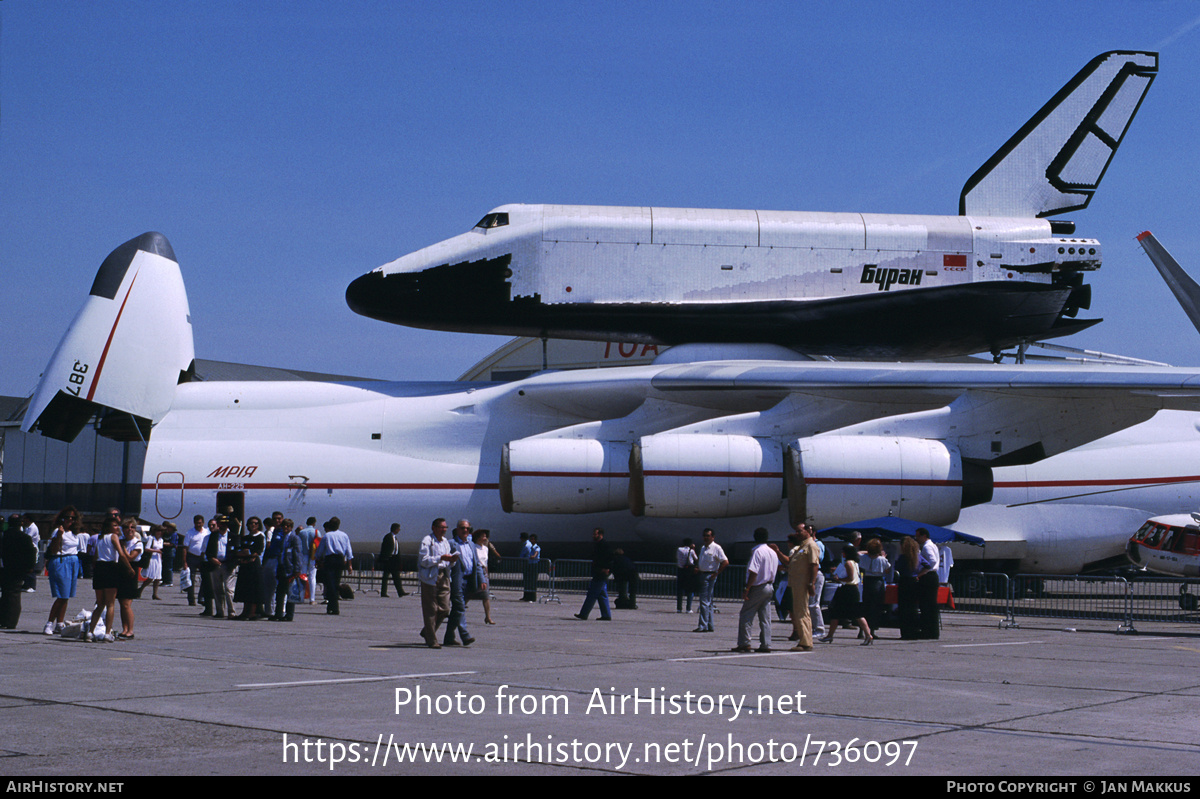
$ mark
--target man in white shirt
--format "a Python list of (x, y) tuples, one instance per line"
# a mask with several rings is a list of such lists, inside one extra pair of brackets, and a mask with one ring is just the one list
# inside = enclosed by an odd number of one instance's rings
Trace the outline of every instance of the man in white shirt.
[(196, 606), (195, 585), (200, 582), (200, 599), (208, 610), (208, 615), (211, 615), (210, 581), (201, 579), (204, 557), (210, 532), (205, 525), (205, 518), (198, 514), (194, 516), (194, 527), (185, 534), (184, 545), (187, 550), (185, 557), (185, 566), (189, 571), (190, 580), (187, 592), (189, 606)]
[(418, 578), (421, 591), (421, 600), (424, 625), (420, 633), (429, 648), (442, 648), (442, 644), (437, 640), (437, 629), (450, 614), (450, 583), (449, 570), (459, 555), (451, 552), (450, 543), (446, 538), (448, 525), (444, 517), (433, 520), (430, 533), (421, 542), (418, 558)]
[(702, 546), (698, 556), (697, 568), (700, 581), (700, 592), (698, 625), (694, 632), (713, 632), (714, 598), (715, 584), (719, 575), (728, 567), (729, 562), (722, 548), (715, 541), (714, 531), (710, 528), (705, 528), (702, 534)]
[(774, 579), (780, 564), (777, 547), (768, 542), (769, 534), (766, 529), (760, 527), (753, 533), (756, 546), (747, 565), (747, 579), (743, 594), (743, 603), (739, 618), (738, 645), (731, 651), (747, 653), (751, 651), (750, 641), (753, 619), (758, 616), (760, 631), (760, 645), (756, 651), (762, 653), (770, 652), (771, 621), (770, 616)]
[[(22, 529), (30, 538), (39, 555), (39, 561), (44, 551), (44, 546), (41, 542), (39, 528), (28, 513), (24, 513), (21, 518)], [(36, 578), (39, 571), (35, 565), (35, 570), (32, 570), (25, 576), (23, 588), (26, 593), (33, 593), (36, 589)]]
[(918, 528), (914, 536), (920, 548), (918, 567), (918, 603), (920, 615), (920, 638), (938, 639), (940, 634), (940, 621), (938, 603), (938, 571), (940, 560), (937, 546), (931, 540), (928, 531), (924, 528)]

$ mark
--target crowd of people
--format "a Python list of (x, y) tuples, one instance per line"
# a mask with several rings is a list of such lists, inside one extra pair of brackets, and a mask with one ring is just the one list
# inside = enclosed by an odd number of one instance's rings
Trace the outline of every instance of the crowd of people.
[[(97, 533), (89, 534), (82, 526), (80, 513), (70, 505), (58, 513), (46, 542), (30, 516), (10, 515), (0, 547), (0, 628), (15, 629), (21, 612), (21, 594), (36, 591), (37, 563), (43, 558), (53, 600), (43, 633), (51, 636), (69, 628), (68, 607), (81, 577), (90, 577), (96, 600), (78, 636), (84, 640), (104, 642), (135, 639), (133, 602), (151, 588), (151, 600), (161, 600), (160, 587), (173, 586), (176, 573), (189, 605), (203, 604), (202, 616), (227, 619), (293, 621), (295, 603), (313, 603), (319, 562), (324, 566), (326, 612), (337, 615), (340, 579), (343, 569), (352, 569), (353, 552), (336, 516), (323, 525), (324, 533), (317, 533), (317, 519), (311, 516), (301, 529), (277, 510), (266, 524), (255, 515), (242, 522), (230, 508), (206, 521), (202, 515), (194, 516), (192, 528), (182, 534), (172, 522), (148, 526), (112, 507), (104, 514)], [(242, 604), (241, 614), (235, 615), (234, 602)]]
[[(80, 577), (90, 576), (96, 600), (79, 636), (92, 642), (135, 639), (133, 603), (149, 586), (156, 601), (162, 586), (173, 586), (176, 573), (189, 605), (203, 605), (201, 616), (217, 619), (293, 621), (296, 604), (315, 604), (318, 585), (328, 614), (339, 616), (343, 574), (353, 571), (354, 550), (336, 515), (319, 527), (314, 516), (299, 527), (277, 510), (266, 521), (255, 515), (242, 522), (230, 506), (208, 520), (196, 514), (192, 528), (182, 533), (171, 522), (146, 527), (110, 507), (94, 535), (84, 530), (77, 509), (68, 505), (57, 516), (42, 548), (53, 600), (43, 632), (50, 636), (68, 628), (68, 605)], [(786, 553), (759, 527), (747, 567), (735, 652), (770, 652), (772, 614), (791, 619), (794, 650), (811, 651), (814, 641), (830, 643), (841, 624), (856, 629), (863, 646), (873, 643), (889, 606), (895, 605), (901, 639), (939, 637), (938, 589), (946, 580), (948, 549), (939, 550), (923, 528), (887, 550), (881, 538), (863, 541), (858, 533), (836, 553), (828, 551), (811, 526), (798, 524), (790, 536)], [(485, 625), (492, 624), (489, 564), (500, 558), (487, 530), (474, 530), (467, 519), (460, 519), (451, 532), (447, 519), (437, 518), (420, 544), (416, 570), (423, 622), (419, 635), (427, 647), (470, 646), (475, 640), (467, 626), (466, 607), (473, 598), (483, 603)], [(676, 612), (691, 614), (694, 599), (698, 606), (697, 633), (713, 633), (716, 580), (731, 564), (710, 527), (703, 529), (699, 546), (687, 537), (676, 551)], [(20, 615), (21, 594), (35, 590), (41, 533), (29, 515), (11, 515), (0, 544), (0, 628), (15, 629)], [(607, 584), (615, 576), (620, 596), (614, 607), (635, 610), (639, 570), (621, 549), (610, 549), (602, 529), (595, 527), (589, 588), (576, 618), (585, 620), (596, 606), (601, 620), (612, 620)], [(407, 595), (400, 581), (400, 523), (383, 536), (376, 565), (382, 573), (381, 596), (386, 598), (390, 582), (399, 597)], [(519, 558), (524, 575), (524, 601), (534, 601), (542, 554), (536, 535), (522, 534)], [(754, 621), (759, 625), (759, 647), (751, 649)], [(822, 599), (826, 583), (837, 586), (826, 604)]]
[[(889, 559), (880, 537), (863, 542), (859, 532), (836, 553), (828, 551), (811, 526), (799, 523), (788, 537), (790, 548), (786, 553), (770, 539), (765, 527), (754, 531), (755, 546), (747, 565), (738, 628), (738, 640), (733, 652), (770, 652), (772, 610), (782, 619), (791, 616), (793, 651), (812, 651), (814, 641), (831, 643), (840, 624), (856, 628), (863, 646), (872, 645), (889, 605), (895, 605), (901, 639), (937, 639), (940, 633), (939, 588), (947, 582), (951, 560), (948, 547), (938, 548), (924, 528), (917, 529), (914, 537), (902, 537)], [(730, 564), (712, 529), (705, 528), (700, 547), (687, 537), (676, 551), (676, 613), (692, 613), (693, 598), (699, 595), (699, 620), (695, 633), (713, 633), (713, 598), (718, 577)], [(751, 635), (756, 618), (759, 626), (759, 646), (752, 650)], [(827, 603), (824, 599), (826, 583), (837, 586)], [(895, 586), (894, 602), (888, 599), (888, 586)]]

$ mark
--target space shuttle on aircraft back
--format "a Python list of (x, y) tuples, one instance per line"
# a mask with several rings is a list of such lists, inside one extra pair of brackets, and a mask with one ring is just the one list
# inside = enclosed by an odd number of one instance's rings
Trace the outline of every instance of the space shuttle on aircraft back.
[(1073, 319), (1091, 300), (1084, 273), (1101, 267), (1101, 243), (1074, 235), (1074, 223), (1046, 218), (1086, 207), (1157, 73), (1156, 53), (1115, 51), (1094, 58), (965, 183), (957, 216), (509, 204), (490, 211), (471, 231), (405, 256), (356, 279), (347, 289), (347, 303), (359, 314), (402, 325), (454, 331), (667, 344), (691, 342), (756, 342), (776, 344), (815, 356), (924, 357), (999, 350), (1023, 341), (1072, 334), (1099, 321)]

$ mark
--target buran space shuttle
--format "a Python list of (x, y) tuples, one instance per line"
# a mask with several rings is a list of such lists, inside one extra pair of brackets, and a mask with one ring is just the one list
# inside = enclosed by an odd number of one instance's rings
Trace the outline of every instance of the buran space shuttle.
[(403, 325), (452, 331), (667, 344), (690, 342), (772, 343), (811, 355), (893, 358), (942, 356), (1000, 350), (1024, 341), (1072, 334), (1100, 321), (1073, 318), (1091, 302), (1083, 274), (1101, 267), (1101, 245), (1096, 239), (1076, 237), (1074, 222), (1047, 218), (1086, 208), (1158, 71), (1156, 53), (1115, 51), (1094, 58), (965, 182), (957, 216), (512, 204), (492, 209), (470, 231), (404, 256), (355, 279), (345, 292), (349, 306), (362, 315)]

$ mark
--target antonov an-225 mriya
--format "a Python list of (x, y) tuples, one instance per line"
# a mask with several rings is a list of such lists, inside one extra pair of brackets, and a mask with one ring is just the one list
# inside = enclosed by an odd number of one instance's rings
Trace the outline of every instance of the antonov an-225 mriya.
[(548, 543), (579, 540), (601, 525), (613, 540), (672, 543), (711, 524), (727, 543), (746, 539), (760, 525), (784, 534), (786, 524), (804, 520), (821, 527), (891, 514), (931, 524), (958, 526), (989, 541), (989, 555), (1026, 571), (1074, 571), (1122, 554), (1127, 533), (1148, 516), (1194, 502), (1196, 476), (1176, 471), (1195, 462), (1166, 455), (1166, 443), (1195, 452), (1197, 414), (1158, 414), (1161, 409), (1200, 409), (1200, 368), (802, 361), (782, 347), (674, 347), (651, 365), (545, 373), (506, 383), (204, 382), (192, 381), (194, 357), (188, 303), (173, 251), (163, 235), (148, 233), (119, 247), (104, 261), (80, 312), (54, 354), (29, 404), (21, 427), (68, 441), (95, 418), (101, 431), (146, 441), (141, 517), (188, 520), (226, 503), (300, 518), (339, 515), (359, 541), (374, 543), (391, 522), (400, 520), (414, 541), (432, 518), (466, 516), (504, 542), (531, 531)]

